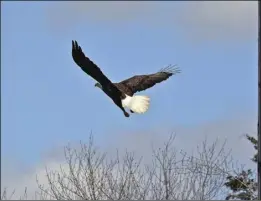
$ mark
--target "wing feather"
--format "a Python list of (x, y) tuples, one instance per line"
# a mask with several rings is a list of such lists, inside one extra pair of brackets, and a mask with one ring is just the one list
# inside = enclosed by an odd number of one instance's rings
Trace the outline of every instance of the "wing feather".
[(173, 75), (181, 72), (179, 68), (178, 68), (174, 65), (170, 65), (164, 68), (163, 68), (159, 71), (157, 73), (145, 75), (137, 75), (125, 80), (124, 80), (118, 84), (121, 84), (128, 88), (132, 93), (131, 95), (132, 95), (137, 92), (142, 91), (154, 86), (156, 84), (168, 79), (169, 77)]
[(86, 73), (97, 81), (102, 85), (111, 84), (111, 82), (103, 73), (98, 66), (94, 63), (87, 57), (86, 57), (81, 48), (78, 44), (77, 41), (72, 41), (72, 55), (73, 59), (78, 66)]

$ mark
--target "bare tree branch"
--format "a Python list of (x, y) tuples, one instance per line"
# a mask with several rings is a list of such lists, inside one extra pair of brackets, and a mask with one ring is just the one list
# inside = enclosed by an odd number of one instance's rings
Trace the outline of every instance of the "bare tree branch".
[[(65, 147), (64, 152), (66, 166), (62, 165), (58, 171), (50, 170), (46, 167), (46, 177), (49, 183), (43, 186), (37, 178), (39, 191), (35, 193), (35, 198), (43, 200), (51, 199), (62, 200), (192, 200), (213, 200), (223, 198), (225, 189), (224, 184), (228, 175), (231, 173), (232, 159), (229, 152), (225, 148), (225, 143), (221, 144), (216, 141), (210, 144), (205, 140), (192, 155), (182, 150), (179, 151), (175, 149), (175, 135), (172, 134), (167, 142), (159, 149), (152, 148), (153, 157), (151, 163), (145, 165), (142, 158), (136, 158), (134, 153), (126, 151), (125, 155), (121, 156), (117, 150), (116, 157), (112, 158), (101, 152), (94, 145), (93, 139), (91, 135), (87, 144), (80, 142), (80, 149), (73, 148), (69, 145)], [(2, 198), (7, 198), (6, 191), (2, 194)]]

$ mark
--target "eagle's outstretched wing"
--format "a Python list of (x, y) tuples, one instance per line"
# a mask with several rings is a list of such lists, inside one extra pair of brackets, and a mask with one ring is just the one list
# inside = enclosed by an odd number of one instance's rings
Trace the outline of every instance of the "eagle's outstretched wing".
[(155, 85), (156, 84), (161, 82), (167, 79), (174, 74), (182, 72), (174, 65), (170, 65), (165, 68), (162, 69), (158, 72), (154, 74), (142, 75), (137, 75), (130, 78), (122, 81), (119, 83), (117, 84), (124, 85), (131, 93), (131, 95), (139, 91), (142, 91), (147, 89)]
[(93, 78), (97, 81), (102, 85), (111, 84), (111, 82), (102, 72), (99, 67), (95, 64), (87, 57), (86, 57), (81, 48), (78, 44), (77, 41), (72, 41), (72, 55), (73, 59), (78, 66), (81, 67), (82, 70)]

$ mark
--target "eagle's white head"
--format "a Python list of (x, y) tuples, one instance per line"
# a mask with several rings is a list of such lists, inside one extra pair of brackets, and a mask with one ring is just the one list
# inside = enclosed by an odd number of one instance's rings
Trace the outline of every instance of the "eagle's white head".
[(99, 88), (102, 89), (102, 86), (98, 81), (94, 86)]

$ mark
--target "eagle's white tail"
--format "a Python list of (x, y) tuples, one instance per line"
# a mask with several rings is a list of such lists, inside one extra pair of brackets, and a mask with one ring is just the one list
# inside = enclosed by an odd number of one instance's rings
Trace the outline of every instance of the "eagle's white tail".
[(136, 95), (131, 97), (127, 96), (122, 102), (124, 107), (127, 107), (131, 110), (136, 113), (144, 113), (148, 110), (150, 102), (150, 98), (147, 96), (140, 95)]

